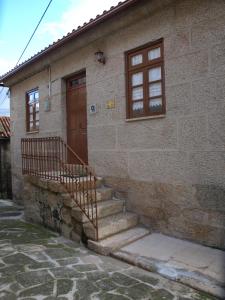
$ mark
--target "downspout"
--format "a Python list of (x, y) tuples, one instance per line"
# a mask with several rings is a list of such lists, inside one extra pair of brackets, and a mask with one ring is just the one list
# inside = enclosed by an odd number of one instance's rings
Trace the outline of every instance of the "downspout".
[(49, 99), (51, 99), (51, 68), (50, 64), (48, 68), (49, 80)]

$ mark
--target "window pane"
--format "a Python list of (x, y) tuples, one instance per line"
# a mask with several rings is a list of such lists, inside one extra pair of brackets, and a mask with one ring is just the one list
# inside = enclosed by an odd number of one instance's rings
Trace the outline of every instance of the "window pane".
[(150, 82), (154, 81), (161, 80), (161, 67), (155, 67), (157, 68), (153, 68), (149, 70), (149, 80)]
[(151, 99), (149, 102), (149, 107), (151, 112), (161, 112), (162, 110), (162, 98), (159, 98), (155, 99)]
[(137, 55), (136, 55), (132, 57), (131, 62), (132, 66), (134, 66), (142, 63), (143, 61), (143, 55), (141, 54)]
[(29, 112), (32, 113), (33, 113), (33, 106), (31, 104), (29, 107)]
[(39, 127), (39, 120), (37, 120), (36, 123), (36, 129), (40, 128)]
[(161, 51), (160, 47), (158, 48), (153, 49), (148, 52), (148, 58), (149, 60), (153, 60), (159, 58), (161, 55)]
[(33, 130), (33, 122), (30, 121), (29, 124), (29, 129), (32, 130)]
[(132, 100), (136, 100), (143, 99), (143, 87), (139, 87), (137, 88), (133, 88), (132, 93)]
[(36, 113), (36, 117), (35, 115), (37, 121), (38, 119), (39, 121), (39, 113)]
[(132, 86), (142, 85), (143, 83), (143, 73), (141, 72), (139, 73), (133, 74), (132, 77)]
[(140, 101), (138, 102), (133, 103), (132, 108), (134, 112), (143, 112), (143, 106), (144, 108), (143, 103), (144, 102)]
[(33, 121), (33, 114), (30, 114), (29, 119), (31, 121)]
[(30, 104), (34, 102), (34, 94), (32, 93), (30, 94), (29, 95), (29, 99), (28, 103)]
[(34, 97), (35, 99), (39, 99), (39, 92), (38, 91), (34, 93)]
[(149, 96), (152, 97), (163, 95), (162, 94), (161, 82), (158, 83), (150, 84), (149, 87)]
[(39, 102), (36, 102), (36, 111), (39, 111)]

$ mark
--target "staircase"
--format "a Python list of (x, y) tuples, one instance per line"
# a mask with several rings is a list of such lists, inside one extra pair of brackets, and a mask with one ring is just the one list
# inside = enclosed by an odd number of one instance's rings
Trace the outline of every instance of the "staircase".
[[(108, 255), (122, 247), (143, 237), (149, 234), (148, 230), (138, 225), (138, 216), (133, 213), (127, 212), (125, 206), (125, 200), (115, 198), (113, 188), (105, 187), (103, 178), (98, 178), (98, 182), (96, 191), (96, 195), (98, 215), (98, 239), (94, 228), (87, 218), (82, 212), (79, 207), (74, 207), (71, 214), (74, 221), (82, 223), (85, 235), (88, 241), (87, 244), (90, 249), (96, 252), (104, 255)], [(93, 190), (89, 189), (89, 193), (93, 193)]]
[[(41, 186), (63, 195), (64, 204), (71, 217), (75, 233), (84, 237), (89, 248), (101, 254), (107, 255), (120, 248), (150, 233), (143, 227), (138, 226), (138, 215), (126, 211), (124, 200), (115, 198), (113, 190), (109, 187), (105, 186), (103, 179), (96, 176), (91, 168), (84, 163), (60, 137), (42, 138), (22, 139), (21, 143), (22, 161), (22, 169), (24, 175), (45, 180), (41, 184)], [(74, 157), (74, 164), (68, 163), (68, 157)]]

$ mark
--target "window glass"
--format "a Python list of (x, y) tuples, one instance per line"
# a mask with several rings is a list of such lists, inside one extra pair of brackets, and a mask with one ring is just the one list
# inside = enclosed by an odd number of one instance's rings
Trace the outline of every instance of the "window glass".
[(133, 107), (132, 105), (133, 111), (137, 111), (135, 112), (139, 111), (143, 111), (143, 106), (144, 108), (143, 103), (144, 102), (141, 101), (133, 103)]
[(153, 49), (149, 51), (148, 52), (148, 58), (149, 60), (153, 60), (159, 58), (160, 58), (161, 54), (161, 50), (159, 46), (158, 48)]
[(139, 87), (137, 88), (133, 88), (132, 93), (132, 100), (136, 100), (143, 99), (143, 87)]
[(154, 83), (149, 85), (149, 96), (151, 97), (160, 96), (162, 93), (162, 89), (161, 82), (157, 82), (159, 83)]
[(36, 90), (29, 92), (27, 95), (27, 131), (37, 131), (39, 128), (39, 91), (37, 90)]
[(34, 93), (34, 98), (37, 99), (39, 99), (39, 93), (37, 92)]
[(149, 71), (149, 80), (150, 82), (154, 81), (161, 80), (161, 67), (157, 67), (155, 68), (151, 68)]
[(137, 55), (136, 55), (132, 57), (131, 62), (132, 66), (134, 66), (142, 63), (143, 61), (143, 55), (141, 54)]
[(149, 102), (149, 107), (152, 113), (153, 112), (161, 112), (162, 110), (162, 98), (158, 98), (156, 99), (151, 99)]
[(133, 86), (142, 85), (143, 83), (143, 74), (141, 71), (140, 73), (136, 73), (132, 75), (132, 84)]

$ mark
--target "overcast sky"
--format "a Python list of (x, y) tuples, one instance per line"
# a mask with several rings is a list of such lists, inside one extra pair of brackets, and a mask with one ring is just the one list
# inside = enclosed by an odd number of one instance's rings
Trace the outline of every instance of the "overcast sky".
[[(2, 75), (14, 67), (39, 20), (50, 0), (0, 0), (0, 75)], [(119, 0), (53, 0), (43, 20), (24, 55), (21, 60), (20, 63), (29, 58), (36, 53), (69, 32), (73, 29), (99, 14), (108, 9), (113, 5), (118, 4)], [(0, 86), (0, 115), (9, 114), (9, 102), (7, 98), (5, 99), (5, 92)]]

